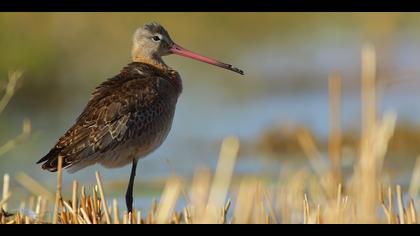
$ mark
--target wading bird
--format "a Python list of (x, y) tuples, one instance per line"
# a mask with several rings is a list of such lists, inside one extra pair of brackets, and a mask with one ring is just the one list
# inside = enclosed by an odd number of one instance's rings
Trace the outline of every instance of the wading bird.
[(91, 165), (98, 163), (107, 168), (121, 167), (132, 163), (132, 167), (126, 194), (126, 203), (128, 212), (132, 212), (134, 179), (138, 160), (145, 157), (161, 145), (166, 138), (170, 130), (175, 111), (177, 100), (182, 91), (182, 82), (179, 73), (166, 65), (162, 59), (163, 56), (175, 54), (197, 60), (236, 72), (243, 75), (243, 71), (230, 65), (205, 57), (185, 49), (173, 42), (168, 33), (162, 26), (156, 23), (149, 23), (136, 30), (133, 37), (132, 62), (122, 69), (119, 74), (105, 81), (97, 87), (87, 105), (72, 127), (59, 139), (57, 143), (37, 164), (43, 163), (42, 168), (52, 172), (57, 171), (59, 156), (63, 161), (63, 166), (71, 173)]

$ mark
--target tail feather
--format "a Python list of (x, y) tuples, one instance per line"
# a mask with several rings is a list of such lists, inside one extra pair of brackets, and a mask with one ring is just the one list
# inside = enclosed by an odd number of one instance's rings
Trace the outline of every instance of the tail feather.
[[(56, 147), (52, 148), (48, 154), (47, 154), (36, 163), (36, 164), (40, 164), (43, 163), (42, 168), (51, 172), (56, 172), (58, 167), (58, 158), (60, 154), (61, 150), (62, 149), (54, 148)], [(64, 161), (63, 162), (63, 166), (61, 167), (64, 167), (68, 165), (69, 164)]]

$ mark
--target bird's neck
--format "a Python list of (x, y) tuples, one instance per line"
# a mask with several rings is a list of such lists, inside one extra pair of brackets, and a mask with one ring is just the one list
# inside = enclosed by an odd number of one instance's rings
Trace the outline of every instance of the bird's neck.
[(162, 70), (171, 70), (171, 68), (167, 65), (165, 63), (160, 56), (150, 56), (136, 55), (132, 57), (133, 62), (135, 62), (144, 63), (152, 65)]

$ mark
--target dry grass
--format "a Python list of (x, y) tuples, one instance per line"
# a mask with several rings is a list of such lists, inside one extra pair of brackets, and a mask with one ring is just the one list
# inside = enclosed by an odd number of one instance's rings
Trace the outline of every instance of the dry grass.
[[(331, 103), (331, 127), (329, 151), (331, 168), (325, 169), (320, 165), (321, 154), (313, 137), (307, 132), (299, 132), (298, 142), (309, 160), (314, 171), (302, 170), (287, 176), (281, 176), (277, 184), (271, 185), (254, 177), (246, 177), (240, 183), (238, 188), (234, 188), (230, 185), (240, 144), (239, 139), (233, 136), (225, 138), (222, 144), (218, 165), (214, 174), (207, 170), (197, 171), (190, 186), (176, 176), (167, 182), (159, 202), (153, 202), (148, 211), (144, 212), (135, 209), (132, 215), (122, 210), (116, 199), (108, 200), (106, 196), (100, 174), (96, 173), (97, 184), (88, 196), (85, 187), (73, 181), (71, 199), (64, 199), (62, 195), (61, 176), (62, 172), (60, 167), (57, 176), (57, 185), (55, 201), (52, 194), (38, 183), (32, 185), (31, 191), (39, 196), (20, 205), (33, 212), (31, 216), (18, 212), (10, 216), (4, 211), (0, 211), (0, 223), (6, 224), (43, 223), (78, 224), (119, 224), (184, 223), (188, 224), (201, 223), (310, 223), (384, 223), (417, 224), (419, 215), (416, 204), (420, 183), (420, 157), (414, 169), (408, 194), (404, 195), (401, 186), (387, 186), (383, 178), (382, 167), (390, 139), (393, 135), (396, 123), (396, 113), (389, 112), (382, 116), (376, 112), (377, 100), (375, 73), (376, 64), (375, 51), (372, 46), (365, 46), (362, 53), (362, 134), (358, 148), (358, 159), (354, 167), (354, 171), (350, 178), (344, 179), (341, 175), (341, 130), (340, 126), (341, 94), (341, 81), (339, 75), (332, 76), (330, 85)], [(2, 199), (0, 203), (0, 207), (6, 210), (11, 194), (9, 187), (10, 176), (5, 175)], [(27, 176), (20, 175), (19, 182), (36, 181)], [(179, 204), (181, 197), (187, 202), (183, 207)]]
[[(225, 139), (223, 146), (232, 150), (221, 154), (219, 162), (219, 169), (223, 164), (228, 164), (226, 172), (216, 171), (215, 176), (205, 170), (197, 172), (192, 184), (188, 189), (185, 183), (178, 178), (172, 178), (166, 185), (159, 203), (153, 202), (148, 212), (141, 212), (135, 209), (132, 216), (128, 215), (126, 211), (122, 212), (117, 200), (107, 201), (99, 173), (96, 173), (97, 183), (88, 196), (85, 188), (75, 181), (72, 186), (71, 199), (66, 200), (61, 198), (61, 194), (57, 192), (58, 200), (55, 204), (47, 197), (39, 196), (34, 203), (27, 202), (20, 204), (36, 214), (30, 217), (19, 212), (12, 216), (5, 216), (4, 212), (0, 212), (0, 222), (5, 224), (20, 223), (43, 223), (86, 224), (109, 223), (122, 224), (139, 223), (145, 224), (154, 223), (306, 223), (418, 223), (418, 215), (414, 203), (414, 199), (403, 199), (401, 188), (397, 186), (393, 187), (381, 185), (381, 180), (372, 183), (379, 191), (360, 192), (366, 189), (365, 184), (373, 182), (362, 178), (369, 178), (357, 166), (352, 180), (347, 187), (336, 186), (333, 181), (325, 181), (330, 177), (329, 173), (320, 173), (316, 177), (305, 171), (301, 171), (288, 177), (287, 183), (276, 186), (270, 186), (260, 180), (250, 177), (245, 179), (241, 182), (232, 199), (225, 200), (233, 169), (228, 163), (234, 161), (239, 141), (233, 137)], [(181, 197), (186, 197), (187, 203), (180, 211), (176, 211), (176, 205)], [(7, 202), (11, 190), (5, 190), (0, 206)], [(8, 186), (9, 178), (4, 177), (4, 186)], [(187, 190), (187, 196), (182, 196), (183, 190)], [(330, 194), (334, 190), (338, 192)]]

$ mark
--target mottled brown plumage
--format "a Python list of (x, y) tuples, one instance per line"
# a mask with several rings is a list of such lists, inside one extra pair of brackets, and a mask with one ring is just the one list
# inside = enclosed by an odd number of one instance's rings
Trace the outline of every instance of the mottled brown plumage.
[(243, 71), (230, 65), (202, 56), (187, 50), (174, 43), (165, 29), (157, 23), (149, 23), (135, 31), (133, 38), (132, 58), (133, 62), (123, 68), (119, 74), (107, 80), (97, 87), (87, 105), (72, 127), (62, 136), (48, 154), (41, 158), (37, 163), (43, 163), (42, 168), (53, 172), (57, 170), (59, 156), (63, 157), (63, 167), (67, 168), (71, 173), (88, 166), (98, 163), (108, 168), (119, 167), (132, 163), (132, 168), (126, 196), (126, 200), (128, 211), (132, 212), (132, 194), (135, 174), (138, 159), (143, 158), (161, 145), (166, 138), (170, 130), (175, 111), (177, 100), (182, 91), (182, 83), (179, 74), (164, 63), (161, 56), (176, 54), (218, 66), (242, 74)]
[[(99, 163), (107, 167), (120, 167), (131, 163), (133, 159), (143, 157), (159, 146), (167, 135), (170, 129), (177, 99), (182, 90), (182, 82), (177, 72), (172, 70), (161, 70), (152, 65), (137, 62), (133, 62), (126, 67), (117, 75), (98, 86), (86, 107), (75, 123), (59, 140), (55, 147), (37, 163), (45, 162), (42, 167), (50, 171), (56, 171), (58, 155), (63, 156), (63, 167), (67, 167), (72, 172), (92, 164)], [(126, 150), (119, 150), (119, 146), (126, 148)], [(122, 154), (129, 155), (124, 157)]]

